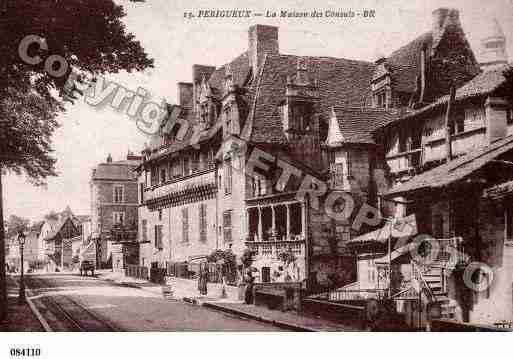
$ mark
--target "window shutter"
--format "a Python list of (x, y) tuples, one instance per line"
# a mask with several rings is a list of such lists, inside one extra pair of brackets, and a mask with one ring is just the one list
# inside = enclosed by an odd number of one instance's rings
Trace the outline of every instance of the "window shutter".
[(183, 158), (183, 176), (186, 176), (190, 174), (190, 169), (189, 164), (190, 166), (189, 159), (187, 156)]
[(199, 152), (194, 152), (191, 156), (191, 171), (194, 172), (198, 171), (199, 169)]
[(207, 239), (207, 220), (206, 215), (207, 217), (207, 211), (206, 204), (202, 203), (199, 207), (200, 237), (200, 241), (206, 241)]
[(224, 241), (227, 242), (231, 242), (232, 240), (232, 212), (230, 209), (229, 211), (225, 211), (223, 215), (223, 231)]
[(143, 220), (142, 221), (142, 241), (146, 241), (148, 240), (147, 229), (147, 220), (145, 219)]
[(188, 240), (188, 208), (182, 208), (182, 232), (183, 230), (182, 236), (182, 240), (183, 242), (187, 242)]
[(159, 249), (163, 249), (163, 240), (162, 242), (163, 235), (162, 231), (163, 227), (162, 225), (158, 225), (157, 227), (158, 231), (157, 238), (157, 248)]
[(224, 180), (225, 194), (231, 194), (232, 190), (232, 162), (231, 160), (227, 160), (225, 161)]

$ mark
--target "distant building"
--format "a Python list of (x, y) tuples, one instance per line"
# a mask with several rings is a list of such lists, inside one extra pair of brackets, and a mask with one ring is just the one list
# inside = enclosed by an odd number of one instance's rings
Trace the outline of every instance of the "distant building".
[(81, 243), (82, 221), (87, 219), (89, 216), (75, 216), (68, 205), (65, 210), (59, 213), (56, 213), (55, 217), (45, 218), (38, 236), (38, 245), (40, 256), (44, 252), (44, 259), (46, 263), (46, 269), (53, 272), (56, 268), (65, 269), (71, 269), (79, 253), (79, 248)]
[(113, 161), (110, 153), (105, 162), (98, 165), (92, 170), (90, 184), (91, 198), (91, 221), (90, 226), (91, 238), (96, 244), (97, 266), (104, 267), (122, 268), (126, 261), (138, 263), (138, 245), (129, 244), (135, 240), (137, 233), (138, 204), (137, 195), (138, 191), (136, 174), (134, 170), (141, 162), (141, 157), (129, 152), (125, 160)]

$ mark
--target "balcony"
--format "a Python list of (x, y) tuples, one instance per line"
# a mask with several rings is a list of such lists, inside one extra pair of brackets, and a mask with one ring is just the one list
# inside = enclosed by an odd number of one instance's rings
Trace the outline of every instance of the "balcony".
[(201, 172), (196, 172), (188, 176), (170, 180), (153, 187), (146, 189), (144, 195), (145, 203), (151, 209), (164, 207), (172, 203), (180, 203), (196, 197), (201, 199), (213, 197), (217, 191), (215, 172), (212, 168)]
[(387, 156), (386, 159), (387, 163), (390, 168), (391, 173), (396, 174), (409, 171), (418, 167), (421, 165), (421, 161), (422, 149), (419, 148), (405, 152)]
[(248, 249), (253, 250), (256, 256), (268, 258), (277, 259), (279, 253), (286, 251), (291, 251), (295, 255), (299, 257), (305, 257), (305, 239), (301, 236), (297, 236), (295, 240), (271, 241), (246, 241), (246, 245)]

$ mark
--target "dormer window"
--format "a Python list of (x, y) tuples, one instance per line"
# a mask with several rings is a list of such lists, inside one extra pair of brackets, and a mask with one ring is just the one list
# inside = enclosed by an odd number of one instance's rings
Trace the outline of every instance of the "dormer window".
[(200, 105), (200, 122), (203, 124), (208, 123), (208, 102), (205, 102)]
[(311, 128), (311, 120), (313, 112), (313, 108), (312, 103), (308, 102), (294, 102), (289, 105), (290, 113), (287, 113), (287, 107), (284, 108), (284, 116), (285, 130), (289, 130), (301, 132), (309, 131)]
[(386, 92), (384, 91), (381, 92), (375, 95), (375, 99), (376, 107), (379, 108), (387, 108), (387, 103)]

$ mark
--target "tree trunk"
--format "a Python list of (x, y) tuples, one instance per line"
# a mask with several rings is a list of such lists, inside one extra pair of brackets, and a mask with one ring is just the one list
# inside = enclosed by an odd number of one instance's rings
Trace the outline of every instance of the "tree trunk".
[(0, 165), (0, 323), (6, 320), (7, 316), (7, 294), (6, 283), (5, 260), (5, 235), (4, 230), (3, 207), (3, 200), (2, 196), (3, 192), (2, 185), (2, 169)]

